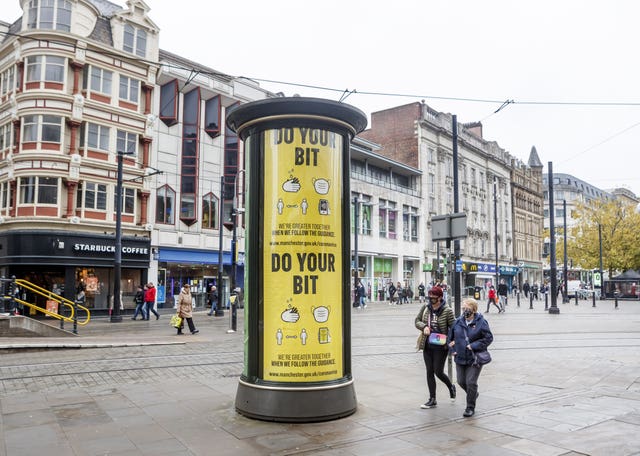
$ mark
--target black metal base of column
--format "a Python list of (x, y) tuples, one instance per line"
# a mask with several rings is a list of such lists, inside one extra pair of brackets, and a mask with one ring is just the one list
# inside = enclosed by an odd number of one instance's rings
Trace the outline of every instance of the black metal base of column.
[(222, 309), (216, 309), (214, 312), (214, 316), (224, 316), (224, 310)]
[(557, 306), (555, 307), (553, 307), (553, 306), (549, 308), (548, 313), (551, 314), (560, 314), (560, 310)]
[(352, 379), (343, 384), (313, 387), (279, 387), (265, 386), (248, 383), (240, 380), (238, 387), (235, 404), (237, 412), (247, 417), (267, 421), (302, 423), (327, 421), (348, 416), (354, 413), (358, 407)]

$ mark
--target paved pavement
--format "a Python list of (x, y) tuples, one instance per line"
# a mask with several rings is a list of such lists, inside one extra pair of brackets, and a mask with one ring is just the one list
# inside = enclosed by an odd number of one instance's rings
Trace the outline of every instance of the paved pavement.
[(438, 383), (438, 408), (427, 410), (418, 408), (427, 398), (422, 356), (413, 349), (417, 333), (412, 324), (420, 305), (389, 306), (385, 303), (370, 303), (365, 311), (354, 310), (352, 321), (353, 343), (353, 370), (359, 409), (353, 415), (339, 420), (307, 424), (272, 423), (249, 419), (234, 412), (234, 400), (243, 359), (242, 332), (228, 333), (229, 317), (208, 317), (204, 312), (194, 315), (200, 335), (175, 336), (165, 314), (159, 321), (110, 323), (105, 319), (96, 319), (74, 339), (0, 339), (0, 456), (31, 455), (301, 455), (545, 455), (640, 455), (640, 302), (621, 301), (616, 311), (612, 301), (600, 301), (594, 309), (589, 301), (559, 305), (560, 315), (546, 314), (543, 302), (536, 302), (533, 310), (510, 303), (505, 314), (487, 314), (496, 339), (491, 348), (494, 361), (482, 371), (476, 416), (463, 419), (464, 396), (451, 403), (443, 383)]

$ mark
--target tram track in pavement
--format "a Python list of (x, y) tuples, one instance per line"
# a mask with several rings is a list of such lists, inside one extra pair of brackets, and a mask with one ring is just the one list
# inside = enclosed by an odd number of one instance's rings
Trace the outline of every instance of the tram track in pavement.
[[(242, 368), (244, 352), (240, 350), (232, 351), (210, 351), (194, 353), (160, 353), (152, 355), (142, 355), (136, 352), (126, 356), (103, 357), (96, 359), (95, 350), (101, 351), (107, 349), (91, 349), (94, 351), (79, 359), (77, 349), (73, 354), (75, 359), (37, 362), (28, 362), (24, 357), (20, 363), (0, 365), (0, 383), (51, 377), (88, 375), (109, 373), (175, 369), (176, 368), (214, 368), (224, 366), (236, 366), (239, 377)], [(596, 349), (601, 350), (625, 348), (637, 348), (640, 344), (640, 334), (631, 334), (615, 339), (609, 339), (607, 344), (603, 345), (602, 338), (592, 334), (577, 338), (555, 338), (550, 334), (546, 334), (547, 339), (531, 338), (527, 337), (517, 338), (510, 337), (491, 347), (492, 352), (508, 352), (512, 350), (525, 350), (530, 351), (554, 349), (582, 350), (587, 349)], [(417, 351), (413, 349), (398, 349), (398, 345), (389, 344), (389, 337), (378, 343), (357, 343), (352, 350), (352, 359), (357, 360), (370, 357), (372, 361), (376, 358), (396, 358), (395, 362), (401, 362), (403, 357), (408, 365), (415, 362)], [(413, 343), (413, 336), (400, 338), (406, 347)], [(377, 338), (369, 337), (360, 340), (365, 341)], [(110, 348), (111, 353), (120, 349)], [(556, 334), (560, 337), (565, 334)]]

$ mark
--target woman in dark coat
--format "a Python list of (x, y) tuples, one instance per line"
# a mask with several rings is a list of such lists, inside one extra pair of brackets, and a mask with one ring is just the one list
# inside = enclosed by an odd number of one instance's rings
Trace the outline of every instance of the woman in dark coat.
[(487, 321), (478, 311), (478, 305), (476, 299), (468, 298), (462, 301), (462, 315), (455, 322), (449, 333), (448, 337), (450, 350), (453, 355), (456, 366), (456, 373), (459, 386), (466, 392), (466, 408), (463, 414), (464, 417), (472, 417), (475, 412), (476, 400), (479, 394), (477, 381), (483, 366), (475, 363), (475, 354), (486, 350), (493, 340), (493, 336)]

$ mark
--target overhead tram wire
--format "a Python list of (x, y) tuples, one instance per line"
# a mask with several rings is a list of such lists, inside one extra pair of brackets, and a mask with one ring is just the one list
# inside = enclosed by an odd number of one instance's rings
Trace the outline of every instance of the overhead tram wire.
[[(629, 107), (640, 106), (640, 102), (590, 101), (564, 101), (542, 100), (517, 100), (511, 99), (506, 101), (494, 99), (476, 98), (432, 95), (374, 91), (348, 90), (322, 86), (246, 76), (237, 76), (237, 78), (246, 78), (256, 81), (282, 85), (334, 92), (342, 94), (348, 92), (347, 96), (353, 94), (375, 96), (395, 97), (455, 101), (496, 104), (533, 105), (562, 106), (618, 107)], [(128, 61), (184, 70), (192, 73), (186, 84), (192, 81), (194, 73), (198, 74), (228, 78), (236, 78), (225, 73), (209, 69), (191, 67), (174, 63), (156, 61), (125, 55), (121, 53), (108, 51), (103, 49), (91, 49), (95, 53)], [(38, 38), (18, 33), (0, 31), (0, 35), (14, 36), (20, 38), (52, 44), (56, 44), (76, 49), (75, 44), (62, 41)], [(501, 106), (499, 110), (505, 107)]]

